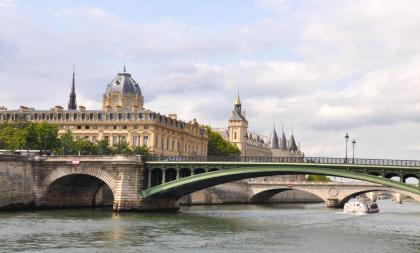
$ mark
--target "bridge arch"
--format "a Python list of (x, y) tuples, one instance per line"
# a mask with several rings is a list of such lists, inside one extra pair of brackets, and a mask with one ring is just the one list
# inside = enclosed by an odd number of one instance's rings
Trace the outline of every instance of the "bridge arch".
[(216, 185), (239, 180), (256, 177), (279, 175), (302, 174), (316, 174), (341, 177), (355, 179), (383, 185), (420, 195), (420, 189), (417, 187), (408, 185), (404, 183), (378, 176), (375, 176), (364, 173), (339, 169), (334, 169), (327, 166), (313, 165), (309, 164), (301, 165), (282, 164), (280, 165), (253, 167), (240, 167), (229, 169), (199, 174), (194, 175), (170, 182), (159, 185), (142, 191), (142, 196), (146, 198), (151, 197), (164, 197), (179, 198), (190, 193)]
[(112, 205), (113, 203), (116, 189), (116, 183), (114, 178), (104, 170), (77, 170), (70, 168), (65, 169), (58, 169), (53, 171), (43, 180), (42, 194), (41, 198), (45, 206), (52, 207), (78, 207), (102, 205)]
[(326, 200), (324, 196), (315, 191), (311, 191), (306, 189), (301, 189), (291, 188), (281, 187), (279, 188), (275, 188), (261, 191), (257, 193), (250, 197), (249, 202), (254, 203), (266, 203), (270, 201), (274, 196), (280, 193), (290, 191), (298, 191), (308, 193), (320, 199), (318, 200), (320, 201), (324, 201)]
[[(358, 191), (356, 191), (348, 195), (343, 197), (340, 202), (340, 207), (343, 207), (345, 203), (351, 199), (361, 195), (364, 194), (374, 192), (389, 194), (395, 198), (397, 202), (401, 203), (401, 199), (399, 200), (397, 199), (402, 197), (403, 196), (408, 197), (414, 200), (420, 201), (420, 196), (409, 192), (405, 192), (397, 189), (383, 189), (377, 188), (379, 189), (370, 189)], [(399, 195), (401, 196), (396, 196)]]

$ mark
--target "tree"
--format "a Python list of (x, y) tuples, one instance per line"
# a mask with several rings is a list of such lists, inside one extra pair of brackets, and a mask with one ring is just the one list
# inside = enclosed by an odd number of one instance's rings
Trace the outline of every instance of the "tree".
[(58, 130), (57, 126), (52, 125), (45, 122), (44, 122), (40, 124), (37, 124), (40, 143), (40, 150), (41, 148), (44, 152), (47, 150), (52, 150), (58, 147), (60, 143), (58, 137)]
[(329, 177), (322, 175), (308, 175), (306, 179), (308, 181), (326, 182), (331, 182), (331, 179)]
[(76, 149), (74, 140), (73, 139), (72, 131), (71, 130), (67, 130), (66, 133), (61, 136), (59, 140), (60, 141), (60, 145), (56, 152), (57, 154), (61, 154), (65, 155), (74, 154), (75, 149)]
[(97, 145), (93, 144), (93, 143), (86, 139), (80, 139), (75, 142), (75, 144), (76, 154), (85, 155), (94, 155), (98, 154), (98, 150)]
[(239, 156), (241, 153), (238, 147), (233, 144), (230, 143), (223, 138), (219, 133), (212, 131), (210, 127), (206, 126), (207, 135), (209, 140), (208, 143), (208, 155), (211, 156)]
[(150, 152), (150, 148), (145, 145), (141, 145), (143, 146), (134, 146), (132, 147), (133, 153), (139, 155), (145, 159), (146, 159), (151, 155)]
[(109, 144), (109, 140), (108, 139), (105, 139), (98, 141), (96, 145), (98, 146), (97, 147), (98, 155), (111, 155), (113, 154), (113, 150), (110, 146)]
[(29, 123), (26, 128), (23, 134), (24, 134), (24, 139), (23, 137), (24, 144), (26, 147), (29, 156), (29, 150), (35, 149), (39, 149), (39, 132), (37, 126), (37, 124), (33, 123)]
[(113, 146), (114, 154), (132, 154), (133, 152), (132, 150), (126, 141), (120, 141), (119, 143)]

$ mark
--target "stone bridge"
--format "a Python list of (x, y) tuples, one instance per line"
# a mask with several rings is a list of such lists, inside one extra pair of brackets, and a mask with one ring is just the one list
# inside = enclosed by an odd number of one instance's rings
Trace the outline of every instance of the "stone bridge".
[[(385, 160), (386, 164), (332, 164), (318, 163), (314, 160), (301, 161), (262, 160), (226, 162), (222, 161), (143, 161), (137, 156), (54, 156), (46, 157), (0, 156), (0, 208), (15, 207), (79, 207), (112, 205), (114, 210), (119, 211), (140, 210), (178, 210), (180, 197), (213, 186), (244, 179), (265, 176), (295, 174), (321, 174), (353, 178), (392, 187), (394, 192), (399, 192), (417, 199), (420, 194), (420, 188), (403, 182), (409, 177), (420, 178), (420, 161), (405, 162)], [(313, 193), (326, 201), (328, 206), (341, 206), (345, 200), (355, 195), (371, 191), (381, 191), (389, 189), (383, 186), (347, 187), (329, 185), (316, 187), (305, 184), (295, 186), (255, 185), (252, 200), (257, 202), (268, 198), (276, 193), (294, 188)], [(400, 183), (387, 178), (395, 174), (401, 176)], [(371, 160), (362, 160), (366, 163)]]
[(115, 210), (128, 210), (142, 207), (139, 193), (143, 180), (143, 165), (139, 157), (115, 156), (59, 157), (35, 157), (31, 159), (24, 157), (8, 157), (2, 156), (0, 160), (0, 207), (32, 206), (37, 207), (80, 207), (100, 205), (112, 205)]
[[(362, 182), (351, 182), (347, 183), (339, 182), (308, 182), (304, 181), (300, 182), (291, 181), (289, 182), (277, 183), (265, 182), (249, 183), (250, 187), (250, 195), (249, 202), (254, 203), (266, 203), (275, 195), (282, 192), (293, 190), (298, 190), (310, 193), (321, 199), (326, 203), (327, 207), (331, 207), (335, 208), (339, 207), (343, 207), (348, 200), (357, 196), (367, 193), (382, 193), (386, 192), (391, 195), (400, 203), (402, 202), (402, 196), (406, 196), (416, 201), (420, 202), (420, 196), (409, 192), (377, 184)], [(368, 194), (367, 196), (376, 202), (376, 194)]]

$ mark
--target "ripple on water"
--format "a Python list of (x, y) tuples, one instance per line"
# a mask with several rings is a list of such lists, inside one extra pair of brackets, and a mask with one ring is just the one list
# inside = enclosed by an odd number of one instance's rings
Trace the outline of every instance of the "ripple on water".
[(102, 210), (97, 211), (85, 210), (63, 210), (13, 213), (0, 213), (0, 252), (153, 252), (278, 252), (338, 252), (342, 253), (353, 252), (409, 252), (420, 252), (420, 204), (409, 203), (401, 205), (388, 202), (380, 202), (381, 213), (361, 216), (345, 214), (326, 208), (321, 204), (295, 205), (253, 205), (184, 207), (182, 212), (175, 214), (159, 213), (138, 214), (134, 213), (118, 214)]

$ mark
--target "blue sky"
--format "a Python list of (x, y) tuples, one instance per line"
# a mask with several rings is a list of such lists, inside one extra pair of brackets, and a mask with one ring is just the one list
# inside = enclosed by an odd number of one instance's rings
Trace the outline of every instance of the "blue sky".
[(243, 105), (250, 123), (250, 130), (269, 136), (274, 122), (279, 126), (283, 124), (289, 136), (292, 128), (307, 156), (343, 156), (345, 146), (343, 136), (347, 131), (358, 143), (356, 156), (419, 159), (420, 145), (420, 33), (420, 2), (413, 0), (401, 1), (387, 0), (353, 1), (311, 0), (162, 1), (35, 1), (0, 0), (0, 77), (0, 104), (12, 109), (24, 105), (44, 109), (67, 103), (71, 80), (72, 65), (76, 65), (78, 103), (90, 109), (100, 109), (104, 89), (124, 64), (141, 86), (147, 108), (167, 114), (176, 112), (184, 121), (196, 118), (200, 122), (214, 126), (225, 127), (237, 89), (240, 89)]

